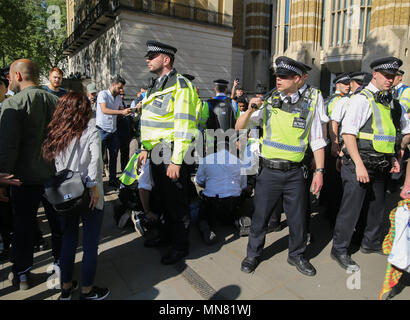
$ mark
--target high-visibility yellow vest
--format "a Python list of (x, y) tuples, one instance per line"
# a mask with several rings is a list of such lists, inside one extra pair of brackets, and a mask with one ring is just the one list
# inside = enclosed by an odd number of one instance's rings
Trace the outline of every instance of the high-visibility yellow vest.
[[(318, 99), (319, 91), (313, 88), (307, 88), (295, 105), (287, 105), (283, 104), (281, 108), (273, 107), (280, 99), (279, 93), (270, 96), (264, 103), (263, 136), (261, 139), (262, 149), (262, 156), (268, 159), (279, 159), (288, 160), (294, 162), (300, 162), (303, 160), (308, 143), (308, 139)], [(294, 122), (300, 119), (302, 113), (305, 118), (305, 128), (298, 128), (293, 126)], [(299, 109), (299, 112), (295, 112)]]
[(141, 130), (141, 140), (143, 149), (150, 150), (158, 144), (162, 142), (174, 143), (173, 151), (171, 160), (174, 164), (181, 165), (190, 145), (192, 140), (197, 132), (197, 118), (196, 111), (198, 103), (198, 95), (191, 82), (180, 74), (174, 72), (168, 79), (164, 89), (147, 95), (142, 101)]
[(372, 115), (363, 127), (359, 131), (358, 135), (357, 135), (359, 151), (376, 151), (380, 153), (391, 154), (395, 153), (396, 130), (393, 121), (390, 107), (376, 102), (373, 93), (367, 89), (363, 89), (360, 94), (364, 95), (367, 99), (372, 110)]
[(399, 89), (399, 101), (402, 106), (407, 112), (408, 113), (410, 113), (410, 88), (406, 86), (404, 86)]
[(131, 185), (136, 181), (139, 179), (138, 171), (137, 169), (138, 165), (138, 161), (140, 154), (141, 153), (135, 153), (131, 158), (128, 163), (125, 169), (119, 179), (123, 184), (127, 186)]
[(334, 94), (329, 100), (327, 107), (328, 112), (328, 116), (331, 117), (331, 115), (334, 109), (335, 105), (343, 96), (344, 95), (338, 94)]
[(203, 101), (200, 99), (198, 99), (197, 106), (197, 118), (198, 128), (200, 129), (204, 129), (206, 128), (206, 124), (209, 117), (209, 110), (208, 106), (207, 101)]

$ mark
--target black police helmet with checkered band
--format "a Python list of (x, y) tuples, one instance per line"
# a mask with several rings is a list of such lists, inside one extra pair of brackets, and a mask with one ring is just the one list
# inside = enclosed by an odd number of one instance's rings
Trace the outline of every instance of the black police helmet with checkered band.
[(350, 84), (351, 79), (348, 73), (343, 73), (341, 74), (335, 78), (333, 82), (336, 84), (341, 83), (346, 84)]
[(175, 47), (156, 41), (152, 40), (148, 40), (146, 43), (147, 49), (147, 54), (144, 56), (147, 57), (151, 54), (156, 53), (161, 53), (174, 56), (176, 54), (177, 50)]
[(279, 57), (275, 60), (276, 67), (275, 74), (278, 75), (297, 75), (301, 76), (311, 70), (311, 67), (310, 67), (303, 63), (299, 62), (296, 61), (288, 57), (283, 56)]
[(394, 57), (386, 57), (384, 58), (378, 59), (374, 61), (370, 64), (370, 68), (374, 70), (374, 71), (381, 72), (393, 75), (396, 75), (400, 67), (402, 66), (403, 62), (402, 60)]

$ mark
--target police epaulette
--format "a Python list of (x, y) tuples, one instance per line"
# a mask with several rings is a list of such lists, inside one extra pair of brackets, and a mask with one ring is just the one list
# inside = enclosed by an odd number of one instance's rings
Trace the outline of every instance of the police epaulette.
[(185, 79), (181, 77), (179, 77), (178, 80), (180, 84), (180, 87), (183, 88), (188, 88), (188, 85)]

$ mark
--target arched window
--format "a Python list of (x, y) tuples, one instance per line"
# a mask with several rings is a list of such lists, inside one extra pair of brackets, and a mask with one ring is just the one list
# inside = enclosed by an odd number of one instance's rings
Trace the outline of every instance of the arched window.
[(118, 58), (117, 53), (116, 42), (114, 38), (113, 38), (110, 43), (110, 51), (109, 66), (110, 72), (112, 76), (116, 75), (118, 70), (117, 69), (117, 60)]

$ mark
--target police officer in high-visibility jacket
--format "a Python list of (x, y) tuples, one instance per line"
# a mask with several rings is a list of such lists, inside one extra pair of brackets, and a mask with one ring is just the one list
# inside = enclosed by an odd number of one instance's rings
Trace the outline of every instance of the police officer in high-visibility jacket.
[(394, 98), (398, 100), (399, 100), (400, 104), (406, 109), (409, 114), (410, 112), (410, 87), (406, 85), (402, 82), (403, 80), (403, 76), (405, 72), (403, 70), (399, 70), (396, 75), (393, 86), (394, 86)]
[(162, 205), (166, 223), (167, 235), (163, 234), (157, 238), (146, 240), (145, 247), (154, 247), (166, 241), (170, 242), (171, 248), (161, 259), (161, 264), (173, 264), (189, 254), (189, 243), (188, 239), (190, 219), (189, 214), (189, 200), (187, 191), (189, 178), (186, 157), (190, 149), (192, 139), (195, 135), (197, 130), (196, 111), (198, 96), (191, 82), (176, 71), (173, 66), (177, 49), (169, 45), (154, 41), (147, 41), (148, 52), (146, 56), (149, 71), (159, 76), (151, 84), (146, 96), (142, 102), (141, 129), (142, 152), (139, 158), (139, 165), (144, 163), (149, 155), (151, 160), (151, 170), (154, 183), (157, 187), (159, 193), (163, 198)]
[(276, 66), (277, 91), (263, 102), (258, 98), (254, 98), (250, 101), (248, 110), (238, 119), (235, 129), (239, 130), (259, 125), (263, 126), (263, 136), (261, 140), (262, 147), (260, 160), (262, 165), (261, 171), (257, 177), (254, 200), (255, 208), (253, 215), (247, 250), (247, 257), (242, 261), (241, 270), (247, 273), (253, 272), (259, 263), (264, 246), (268, 219), (280, 196), (283, 195), (284, 210), (286, 214), (289, 227), (289, 244), (288, 263), (296, 267), (298, 271), (307, 276), (314, 276), (316, 271), (312, 264), (303, 256), (307, 245), (306, 218), (306, 200), (305, 181), (301, 164), (309, 143), (313, 151), (316, 164), (316, 170), (311, 187), (312, 193), (317, 194), (321, 189), (323, 184), (324, 162), (324, 148), (326, 144), (324, 139), (322, 126), (317, 108), (318, 98), (318, 91), (307, 88), (301, 95), (298, 91), (303, 74), (307, 72), (305, 65), (287, 57), (280, 57), (275, 60)]
[(405, 135), (410, 134), (410, 127), (407, 113), (393, 104), (391, 91), (394, 78), (399, 68), (402, 64), (402, 60), (392, 57), (387, 57), (372, 62), (370, 66), (373, 70), (373, 78), (370, 84), (349, 100), (342, 123), (342, 135), (345, 145), (341, 174), (344, 188), (342, 202), (336, 219), (331, 256), (342, 268), (352, 271), (359, 271), (359, 265), (352, 260), (348, 250), (354, 230), (359, 219), (362, 208), (366, 208), (367, 220), (360, 251), (365, 254), (374, 253), (383, 254), (382, 245), (382, 227), (385, 208), (385, 182), (390, 172), (397, 172), (399, 168), (395, 154), (400, 148), (400, 142), (395, 137), (400, 134)]

